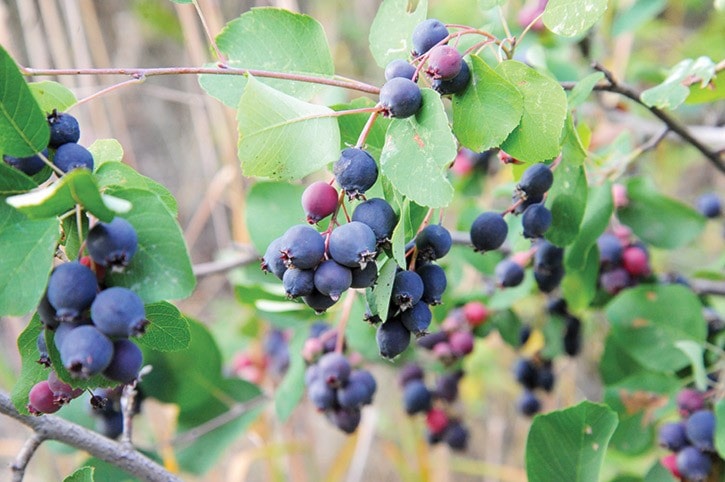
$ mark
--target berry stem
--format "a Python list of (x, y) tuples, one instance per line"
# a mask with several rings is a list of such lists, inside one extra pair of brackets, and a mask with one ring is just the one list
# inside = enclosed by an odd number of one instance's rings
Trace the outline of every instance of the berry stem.
[(77, 229), (80, 248), (79, 257), (80, 258), (83, 249), (85, 245), (85, 242), (83, 236), (82, 210), (82, 208), (78, 203), (75, 208), (76, 222), (76, 227)]
[(21, 66), (19, 68), (22, 74), (28, 76), (55, 76), (78, 75), (124, 75), (136, 78), (169, 75), (198, 75), (202, 74), (215, 75), (232, 75), (251, 76), (266, 78), (272, 78), (333, 86), (378, 95), (380, 91), (378, 87), (358, 81), (350, 80), (342, 80), (320, 76), (289, 73), (252, 69), (225, 67), (168, 67), (146, 68), (97, 68), (75, 69), (39, 69)]
[(52, 169), (54, 173), (60, 177), (64, 175), (65, 173), (51, 162), (42, 152), (40, 152), (36, 155), (38, 155), (44, 163)]
[(521, 42), (526, 35), (537, 22), (543, 17), (545, 12), (543, 10), (539, 15), (534, 18), (524, 29), (518, 38), (514, 38), (511, 53), (513, 54), (517, 45)]
[(344, 344), (346, 326), (349, 319), (356, 295), (356, 290), (348, 290), (345, 300), (343, 304), (340, 319), (337, 326), (337, 337), (336, 341), (335, 352), (342, 353)]
[(67, 109), (69, 110), (77, 106), (97, 98), (114, 91), (119, 90), (124, 87), (134, 84), (139, 84), (145, 82), (145, 76), (139, 76), (110, 86), (103, 89), (79, 100), (72, 106)]
[(226, 60), (224, 56), (221, 52), (216, 42), (214, 37), (212, 35), (203, 13), (200, 7), (198, 0), (191, 0), (194, 6), (205, 33), (214, 51), (218, 61), (221, 64), (226, 64)]
[(362, 149), (365, 143), (367, 138), (371, 131), (374, 125), (375, 121), (383, 109), (378, 109), (373, 111), (372, 111), (358, 138), (357, 142), (355, 147)]

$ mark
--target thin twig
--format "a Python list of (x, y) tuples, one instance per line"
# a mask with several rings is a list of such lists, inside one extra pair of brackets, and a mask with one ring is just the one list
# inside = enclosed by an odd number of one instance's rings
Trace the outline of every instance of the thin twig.
[(209, 28), (204, 15), (197, 0), (191, 0), (196, 10), (198, 16), (200, 20), (204, 31), (214, 51), (218, 61), (222, 64), (226, 64), (226, 60), (224, 56), (221, 52)]
[(109, 93), (130, 85), (143, 83), (145, 79), (144, 75), (139, 77), (130, 79), (107, 87), (101, 90), (79, 100), (72, 106), (67, 110), (69, 110), (77, 106), (100, 97)]
[(356, 290), (348, 290), (347, 296), (343, 305), (342, 310), (336, 331), (337, 331), (337, 336), (335, 350), (338, 353), (342, 353), (344, 345), (346, 326), (350, 316), (356, 294)]
[(21, 450), (11, 465), (11, 469), (13, 473), (13, 482), (22, 482), (27, 467), (32, 457), (41, 444), (45, 441), (44, 437), (38, 433), (33, 433), (29, 439), (27, 439)]
[(21, 74), (28, 76), (56, 76), (79, 75), (123, 75), (135, 78), (169, 75), (198, 75), (202, 74), (215, 75), (229, 75), (246, 76), (250, 75), (263, 78), (272, 78), (333, 86), (378, 95), (380, 91), (378, 87), (358, 81), (342, 80), (321, 76), (287, 73), (262, 70), (227, 67), (168, 67), (146, 68), (96, 68), (74, 69), (39, 69), (20, 66)]

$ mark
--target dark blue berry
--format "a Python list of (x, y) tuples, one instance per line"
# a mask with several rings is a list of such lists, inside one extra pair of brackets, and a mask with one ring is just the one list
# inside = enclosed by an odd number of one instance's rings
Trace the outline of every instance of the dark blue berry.
[(139, 347), (134, 343), (126, 339), (121, 339), (113, 342), (113, 356), (109, 364), (103, 372), (103, 375), (112, 380), (125, 384), (129, 383), (137, 378), (143, 362), (143, 356)]
[(449, 34), (448, 30), (442, 22), (436, 19), (427, 19), (417, 25), (412, 34), (413, 57), (416, 57), (426, 53), (433, 47), (443, 41)]
[(352, 277), (351, 288), (365, 288), (372, 287), (376, 282), (378, 275), (378, 271), (375, 263), (367, 263), (364, 269), (357, 267), (351, 269)]
[(113, 338), (125, 338), (133, 336), (138, 336), (144, 333), (148, 322), (145, 317), (145, 310), (143, 302), (137, 294), (129, 289), (121, 287), (111, 287), (100, 292), (96, 297), (91, 306), (91, 317), (95, 326), (104, 334)]
[(48, 145), (53, 148), (57, 148), (64, 144), (78, 142), (80, 135), (80, 131), (79, 124), (76, 118), (69, 114), (53, 112), (47, 118), (50, 130), (50, 137)]
[(51, 364), (50, 358), (45, 337), (45, 330), (41, 330), (36, 340), (36, 345), (39, 353), (38, 363), (48, 368)]
[(432, 395), (421, 379), (413, 379), (403, 387), (403, 395), (404, 409), (409, 416), (417, 413), (427, 412), (431, 408), (432, 402)]
[(405, 387), (409, 383), (414, 380), (423, 380), (424, 376), (424, 373), (421, 367), (416, 363), (408, 363), (402, 367), (402, 368), (398, 373), (398, 382), (401, 387)]
[(375, 235), (378, 244), (383, 244), (390, 241), (395, 227), (397, 223), (397, 217), (394, 211), (388, 202), (380, 198), (372, 198), (359, 204), (353, 212), (351, 220), (361, 222), (369, 226)]
[(326, 415), (335, 426), (347, 434), (353, 433), (357, 428), (361, 419), (361, 409), (356, 407), (357, 408), (339, 408), (327, 412)]
[(370, 227), (363, 223), (356, 221), (351, 222), (335, 228), (330, 235), (329, 242), (329, 252), (331, 257), (340, 264), (351, 268), (358, 267), (365, 268), (368, 263), (372, 262), (376, 255), (376, 238), (374, 233)]
[(333, 172), (339, 185), (347, 194), (350, 199), (363, 197), (366, 191), (370, 189), (375, 183), (378, 177), (378, 170), (377, 165), (373, 157), (366, 151), (362, 149), (353, 147), (344, 149), (341, 153), (340, 157), (335, 163), (333, 167)]
[(579, 354), (581, 350), (582, 341), (581, 326), (581, 322), (578, 318), (571, 316), (567, 316), (565, 324), (565, 328), (563, 340), (563, 345), (565, 353), (570, 356), (575, 356)]
[(340, 295), (351, 286), (352, 278), (352, 274), (350, 268), (342, 265), (333, 260), (326, 260), (319, 265), (314, 272), (314, 287), (321, 293), (328, 296), (335, 301), (339, 299)]
[(524, 212), (522, 218), (523, 236), (526, 238), (540, 238), (548, 230), (551, 225), (553, 220), (552, 213), (542, 204), (532, 204)]
[(53, 164), (65, 173), (78, 168), (84, 168), (92, 171), (94, 167), (94, 160), (92, 154), (84, 147), (75, 143), (68, 143), (62, 145), (57, 149), (53, 158)]
[(539, 387), (548, 392), (552, 391), (555, 381), (555, 375), (552, 369), (551, 363), (550, 362), (539, 368), (538, 374), (538, 378), (537, 383)]
[(471, 75), (469, 65), (465, 61), (461, 63), (461, 67), (459, 72), (456, 76), (449, 80), (438, 79), (434, 79), (431, 84), (432, 88), (441, 95), (453, 95), (462, 93), (466, 88), (470, 82)]
[(722, 204), (720, 199), (716, 193), (705, 193), (697, 199), (697, 210), (704, 216), (708, 218), (716, 218), (722, 214)]
[(435, 264), (429, 263), (416, 268), (416, 272), (420, 277), (423, 283), (424, 289), (421, 299), (424, 302), (431, 305), (437, 305), (441, 303), (442, 296), (447, 286), (447, 278), (444, 269)]
[(450, 250), (452, 245), (452, 239), (449, 231), (441, 225), (432, 224), (425, 227), (416, 237), (415, 241), (418, 252), (417, 258), (425, 261), (436, 260), (441, 258), (447, 254)]
[(564, 249), (554, 245), (545, 240), (541, 240), (536, 243), (536, 251), (534, 257), (534, 268), (543, 271), (550, 270), (554, 270), (562, 267), (563, 259)]
[(508, 233), (508, 226), (503, 218), (499, 213), (491, 212), (484, 212), (475, 219), (470, 230), (471, 241), (476, 251), (480, 251), (484, 252), (497, 249), (503, 244)]
[(524, 271), (521, 265), (510, 259), (504, 259), (497, 264), (495, 270), (495, 275), (497, 284), (502, 287), (514, 287), (520, 285), (524, 278)]
[(60, 321), (78, 322), (82, 316), (84, 311), (89, 308), (96, 296), (98, 287), (95, 273), (91, 270), (78, 262), (69, 262), (57, 266), (50, 275), (47, 288), (47, 299), (56, 311), (56, 318)]
[(285, 272), (287, 268), (284, 261), (284, 257), (281, 251), (282, 249), (282, 237), (279, 237), (271, 242), (267, 248), (261, 262), (261, 269), (267, 273), (271, 272), (281, 280), (282, 280)]
[(348, 384), (352, 384), (352, 383), (364, 385), (366, 387), (367, 397), (363, 400), (363, 404), (371, 404), (377, 389), (377, 384), (375, 379), (369, 371), (360, 369), (361, 370), (353, 370), (349, 377)]
[(686, 433), (685, 424), (681, 422), (671, 422), (663, 425), (659, 428), (658, 437), (658, 443), (660, 446), (672, 451), (677, 452), (689, 444)]
[(109, 223), (99, 222), (90, 229), (87, 239), (87, 249), (94, 262), (101, 266), (121, 269), (128, 265), (137, 250), (138, 244), (138, 238), (135, 228), (125, 219), (117, 216)]
[(533, 361), (523, 358), (519, 358), (514, 367), (514, 375), (517, 382), (526, 388), (532, 390), (538, 387), (539, 375), (539, 369)]
[(56, 310), (50, 303), (47, 296), (47, 290), (41, 299), (37, 308), (37, 312), (41, 322), (43, 323), (44, 327), (50, 330), (53, 330), (58, 327), (59, 321), (56, 317)]
[(397, 273), (394, 279), (391, 296), (391, 301), (402, 310), (406, 310), (410, 308), (421, 300), (424, 290), (424, 285), (422, 279), (416, 272), (403, 270)]
[[(3, 159), (5, 163), (13, 167), (30, 176), (34, 175), (40, 172), (46, 165), (41, 156), (37, 154), (32, 156), (19, 158), (6, 155), (3, 155)], [(48, 150), (46, 149), (42, 151), (42, 155), (48, 160)]]
[(304, 224), (290, 227), (285, 233), (282, 238), (280, 251), (287, 267), (294, 267), (300, 269), (310, 269), (314, 268), (319, 264), (323, 257), (325, 252), (325, 242), (322, 236), (313, 228)]
[(443, 439), (450, 448), (454, 450), (461, 451), (466, 450), (467, 447), (469, 434), (467, 429), (458, 421), (452, 421), (446, 429), (443, 435)]
[(458, 398), (459, 390), (459, 382), (463, 375), (462, 370), (450, 373), (445, 373), (438, 378), (436, 382), (436, 388), (435, 393), (436, 397), (451, 403), (455, 402)]
[(310, 295), (313, 291), (315, 287), (314, 282), (315, 271), (310, 269), (306, 270), (291, 268), (285, 271), (282, 278), (283, 284), (287, 297), (293, 298)]
[(400, 77), (396, 77), (386, 82), (380, 90), (379, 99), (381, 105), (385, 116), (397, 118), (406, 118), (415, 115), (420, 109), (422, 105), (422, 94), (417, 84), (411, 80)]
[(340, 353), (335, 352), (331, 352), (323, 355), (318, 361), (318, 372), (320, 379), (329, 385), (336, 388), (344, 385), (347, 383), (351, 373), (351, 367), (349, 362), (345, 356)]
[(421, 301), (412, 306), (411, 308), (401, 313), (400, 318), (404, 326), (412, 333), (417, 336), (420, 336), (425, 334), (432, 320), (432, 314), (428, 305)]
[(114, 411), (111, 413), (103, 413), (96, 421), (96, 428), (98, 432), (111, 439), (117, 439), (123, 432), (123, 413), (119, 411)]
[(401, 59), (395, 59), (387, 64), (384, 73), (386, 81), (398, 77), (406, 78), (412, 80), (416, 72), (416, 68), (405, 60)]
[(600, 263), (603, 267), (608, 268), (616, 266), (620, 264), (622, 260), (623, 249), (622, 244), (619, 239), (614, 234), (608, 233), (603, 233), (597, 240), (597, 244), (599, 252)]
[(677, 454), (676, 459), (677, 469), (681, 475), (689, 481), (696, 482), (704, 482), (708, 477), (712, 468), (712, 461), (708, 455), (702, 452), (695, 447), (689, 446), (684, 448)]
[(402, 353), (409, 346), (411, 336), (410, 332), (402, 323), (399, 317), (394, 317), (378, 325), (376, 336), (376, 340), (379, 350), (381, 356), (388, 359), (393, 359)]
[(59, 350), (62, 363), (74, 378), (87, 378), (100, 373), (108, 367), (113, 356), (113, 344), (109, 338), (92, 325), (82, 325), (71, 330), (64, 338)]
[(704, 451), (714, 451), (714, 439), (716, 418), (713, 412), (709, 410), (699, 410), (691, 415), (687, 420), (685, 426), (687, 437), (693, 446)]
[(330, 410), (336, 405), (336, 392), (334, 388), (328, 385), (320, 379), (314, 379), (308, 387), (308, 397), (319, 410)]
[(420, 346), (431, 351), (437, 343), (448, 342), (448, 334), (444, 331), (438, 331), (436, 332), (430, 333), (424, 336), (420, 337), (417, 341), (418, 346)]
[(543, 202), (544, 195), (533, 197), (530, 196), (522, 201), (520, 195), (515, 192), (512, 197), (512, 201), (515, 203), (518, 203), (514, 209), (513, 213), (516, 215), (522, 214), (530, 205), (538, 204)]
[(517, 407), (520, 413), (526, 416), (533, 416), (541, 410), (541, 403), (534, 393), (526, 389), (519, 398), (517, 402)]
[(330, 297), (321, 293), (315, 289), (311, 294), (302, 296), (302, 300), (319, 315), (324, 312), (336, 303), (336, 300), (331, 299)]
[(546, 164), (540, 163), (532, 165), (525, 170), (516, 188), (527, 197), (536, 197), (543, 196), (551, 187), (553, 183), (553, 174), (550, 168)]

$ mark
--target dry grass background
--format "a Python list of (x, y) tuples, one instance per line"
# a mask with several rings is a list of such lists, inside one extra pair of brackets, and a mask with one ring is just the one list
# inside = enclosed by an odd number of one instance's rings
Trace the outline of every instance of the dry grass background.
[[(509, 368), (516, 355), (492, 336), (481, 349), (480, 362), (487, 362), (486, 379), (466, 386), (467, 416), (473, 435), (467, 455), (453, 455), (442, 447), (428, 448), (421, 436), (423, 429), (421, 420), (410, 421), (402, 412), (399, 392), (389, 369), (375, 368), (381, 384), (375, 405), (365, 410), (362, 426), (354, 437), (343, 437), (305, 403), (284, 426), (276, 422), (270, 408), (248, 432), (226, 452), (215, 469), (203, 477), (185, 477), (185, 480), (223, 481), (419, 481), (524, 481), (522, 452), (529, 422), (516, 414), (512, 403), (520, 390), (510, 381)], [(179, 220), (195, 263), (213, 260), (218, 252), (248, 241), (244, 223), (244, 198), (250, 181), (242, 178), (236, 153), (234, 112), (203, 93), (194, 76), (167, 76), (147, 79), (143, 84), (129, 86), (72, 109), (82, 127), (81, 143), (87, 145), (99, 138), (117, 138), (125, 149), (125, 162), (168, 187), (179, 201)], [(0, 42), (20, 64), (38, 68), (196, 66), (214, 60), (198, 16), (192, 5), (176, 5), (164, 0), (104, 1), (82, 0), (4, 0), (0, 2)], [(340, 74), (379, 83), (383, 76), (363, 47), (378, 1), (347, 2), (343, 0), (276, 1), (198, 0), (213, 34), (227, 22), (254, 6), (271, 5), (308, 13), (323, 23)], [(585, 397), (597, 399), (593, 364), (564, 362), (558, 366), (560, 381), (555, 395), (545, 400), (547, 410), (566, 405)], [(212, 276), (201, 279), (194, 295), (179, 305), (189, 315), (213, 324), (219, 315), (218, 305), (232, 296), (226, 277)], [(65, 454), (45, 443), (32, 461), (26, 476), (27, 482), (63, 480), (84, 458), (84, 454)], [(173, 432), (173, 408), (148, 401), (139, 422), (139, 444), (164, 449)], [(0, 327), (2, 354), (0, 358), (0, 387), (9, 390), (20, 367), (14, 343), (26, 320), (6, 319)], [(29, 431), (4, 417), (0, 419), (0, 464), (6, 467), (17, 454)], [(72, 89), (79, 100), (121, 80), (117, 77), (68, 76), (54, 79)], [(0, 480), (9, 480), (9, 471), (0, 468)], [(599, 348), (594, 346), (588, 356), (595, 361)], [(173, 467), (173, 457), (166, 458), (167, 465)]]

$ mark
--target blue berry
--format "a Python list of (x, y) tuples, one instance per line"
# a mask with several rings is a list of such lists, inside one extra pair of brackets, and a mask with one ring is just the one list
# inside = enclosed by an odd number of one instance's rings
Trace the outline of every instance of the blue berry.
[(452, 421), (446, 429), (443, 435), (443, 439), (450, 448), (454, 450), (461, 451), (466, 450), (467, 447), (469, 434), (467, 429), (458, 421)]
[(722, 204), (720, 199), (716, 193), (705, 193), (697, 199), (697, 210), (704, 216), (708, 218), (716, 218), (722, 214)]
[(456, 76), (449, 80), (439, 79), (433, 79), (431, 85), (433, 89), (441, 95), (453, 95), (462, 93), (466, 88), (470, 82), (471, 75), (469, 65), (465, 61), (461, 63), (461, 67), (459, 72)]
[(522, 218), (523, 236), (526, 238), (540, 238), (548, 230), (551, 225), (553, 220), (552, 213), (542, 204), (532, 204), (524, 212)]
[(539, 373), (539, 369), (533, 361), (523, 358), (519, 358), (514, 367), (514, 375), (517, 382), (526, 388), (532, 390), (538, 387)]
[(393, 209), (388, 202), (381, 198), (372, 198), (359, 204), (353, 212), (351, 220), (361, 222), (369, 226), (373, 232), (379, 245), (389, 242), (391, 238), (397, 222), (397, 217)]
[(50, 358), (45, 337), (45, 330), (41, 330), (36, 340), (36, 346), (39, 353), (38, 363), (48, 368), (51, 364)]
[(709, 410), (699, 410), (691, 415), (687, 420), (685, 426), (687, 437), (693, 446), (704, 451), (714, 451), (714, 443), (715, 425), (716, 421), (714, 413)]
[(368, 263), (372, 262), (376, 255), (376, 238), (374, 233), (370, 227), (363, 223), (356, 221), (352, 221), (334, 229), (330, 235), (328, 248), (330, 256), (341, 265), (353, 268), (357, 267), (361, 268), (365, 268)]
[(60, 322), (56, 317), (56, 310), (50, 303), (47, 296), (47, 290), (41, 299), (37, 308), (37, 312), (40, 319), (44, 327), (50, 330), (56, 329)]
[(57, 148), (66, 143), (77, 143), (80, 137), (80, 131), (79, 124), (76, 118), (69, 114), (54, 112), (47, 117), (50, 130), (49, 146), (53, 148)]
[(424, 290), (424, 285), (420, 275), (412, 271), (403, 270), (397, 273), (394, 279), (391, 296), (391, 301), (403, 311), (410, 308), (421, 300)]
[(400, 318), (403, 325), (413, 334), (417, 336), (421, 336), (425, 334), (432, 321), (432, 314), (428, 305), (421, 301), (412, 306), (411, 308), (401, 313)]
[(565, 353), (570, 356), (575, 356), (579, 354), (581, 350), (582, 341), (581, 326), (581, 322), (578, 318), (569, 315), (566, 319), (563, 341), (563, 345)]
[(109, 223), (99, 222), (90, 229), (87, 239), (87, 249), (94, 262), (100, 266), (121, 269), (129, 264), (137, 250), (138, 244), (138, 238), (134, 227), (124, 218), (117, 216)]
[(344, 149), (341, 153), (340, 157), (335, 163), (333, 167), (333, 172), (340, 187), (345, 191), (350, 199), (363, 197), (366, 191), (370, 189), (375, 183), (378, 177), (378, 170), (377, 165), (373, 157), (365, 150), (353, 147)]
[(508, 226), (503, 218), (499, 213), (493, 212), (484, 212), (475, 219), (470, 230), (471, 241), (476, 251), (480, 251), (484, 252), (497, 249), (503, 244), (506, 239), (508, 232)]
[(352, 282), (352, 274), (350, 268), (342, 265), (333, 260), (326, 260), (319, 265), (314, 272), (314, 287), (321, 293), (328, 296), (333, 300), (337, 301), (342, 293), (350, 287)]
[(553, 184), (553, 174), (550, 168), (546, 164), (540, 163), (532, 165), (525, 170), (517, 186), (517, 190), (523, 193), (527, 197), (538, 197), (543, 195), (550, 189)]
[(709, 456), (695, 447), (689, 446), (682, 449), (676, 456), (676, 463), (679, 473), (688, 480), (695, 482), (702, 482), (706, 480), (710, 473), (712, 468), (712, 462)]
[(517, 407), (520, 413), (527, 416), (533, 416), (541, 410), (541, 403), (534, 393), (526, 389), (519, 398), (517, 402)]
[(402, 323), (399, 317), (393, 317), (378, 325), (376, 336), (376, 340), (380, 354), (383, 358), (392, 359), (401, 354), (409, 346), (411, 336), (410, 332)]
[(71, 330), (64, 338), (59, 350), (62, 363), (74, 378), (87, 378), (100, 373), (108, 367), (113, 356), (113, 344), (109, 338), (92, 325), (82, 325)]
[(622, 244), (619, 239), (614, 234), (608, 233), (603, 233), (597, 240), (597, 244), (599, 251), (600, 264), (604, 267), (613, 267), (619, 265), (622, 260), (623, 249)]
[(537, 248), (534, 257), (534, 268), (544, 271), (549, 270), (554, 270), (562, 267), (563, 259), (564, 249), (554, 245), (545, 240), (539, 240), (536, 245)]
[(357, 428), (361, 419), (361, 411), (359, 407), (351, 408), (341, 408), (343, 407), (326, 412), (328, 419), (339, 429), (348, 434), (353, 433)]
[(495, 275), (497, 284), (502, 287), (514, 287), (520, 285), (524, 278), (524, 271), (521, 265), (510, 259), (504, 259), (497, 264), (495, 270)]
[(66, 173), (78, 168), (84, 168), (92, 171), (94, 167), (94, 160), (92, 154), (84, 147), (75, 143), (68, 143), (62, 145), (57, 149), (53, 158), (53, 164), (61, 170)]
[(660, 446), (672, 451), (677, 452), (689, 444), (686, 433), (685, 424), (681, 422), (674, 422), (670, 423), (667, 423), (661, 426), (658, 433), (658, 443)]
[(330, 410), (336, 405), (336, 392), (334, 388), (328, 385), (320, 379), (314, 379), (308, 387), (308, 396), (315, 406), (320, 410)]
[(318, 361), (318, 375), (322, 381), (335, 388), (343, 386), (347, 383), (351, 373), (351, 367), (349, 362), (345, 356), (340, 353), (335, 352), (331, 352), (323, 355)]
[(397, 77), (386, 82), (382, 87), (380, 91), (379, 98), (380, 104), (383, 109), (383, 115), (395, 118), (406, 118), (415, 115), (420, 109), (422, 105), (422, 94), (417, 84), (411, 80), (405, 78)]
[(134, 343), (126, 339), (121, 339), (114, 342), (113, 347), (113, 356), (109, 364), (103, 372), (103, 375), (110, 379), (124, 384), (128, 384), (137, 378), (143, 362), (143, 356), (139, 347)]
[(356, 267), (351, 269), (352, 278), (351, 287), (354, 288), (365, 288), (372, 287), (376, 282), (378, 275), (377, 267), (375, 263), (367, 263), (365, 268)]
[(427, 412), (432, 407), (432, 395), (421, 379), (413, 379), (403, 387), (403, 395), (404, 409), (409, 416), (417, 413)]
[[(19, 158), (6, 155), (3, 155), (3, 159), (5, 163), (13, 167), (30, 176), (32, 176), (40, 172), (46, 165), (41, 156), (37, 154), (32, 156)], [(47, 160), (48, 156), (48, 150), (46, 149), (42, 151), (42, 154)]]
[(314, 281), (315, 271), (290, 268), (285, 271), (282, 278), (283, 284), (287, 297), (292, 298), (296, 298), (300, 296), (306, 296), (311, 294), (315, 288)]
[(436, 19), (427, 19), (417, 25), (412, 34), (413, 57), (416, 57), (426, 53), (433, 47), (443, 41), (449, 34), (448, 30), (443, 23)]
[(290, 227), (284, 234), (280, 243), (281, 246), (280, 251), (287, 267), (294, 267), (300, 269), (310, 269), (314, 268), (319, 264), (323, 257), (325, 252), (325, 242), (322, 236), (314, 228), (303, 224)]
[(91, 317), (95, 326), (104, 334), (113, 338), (125, 338), (133, 336), (138, 336), (144, 333), (148, 322), (145, 317), (145, 310), (143, 302), (137, 294), (127, 288), (119, 287), (111, 287), (100, 292), (96, 297), (91, 306)]
[(442, 296), (447, 286), (447, 278), (444, 269), (435, 264), (429, 263), (418, 267), (416, 271), (420, 277), (423, 283), (424, 289), (421, 299), (424, 302), (431, 305), (437, 305), (441, 303)]
[(266, 250), (261, 262), (261, 269), (267, 273), (271, 272), (281, 280), (282, 280), (285, 272), (287, 268), (284, 261), (284, 257), (282, 253), (282, 245), (283, 239), (280, 237), (272, 241)]
[(415, 241), (418, 252), (417, 257), (425, 261), (441, 259), (450, 251), (452, 244), (452, 239), (449, 231), (441, 225), (432, 224), (425, 227), (416, 237)]
[(388, 63), (388, 64), (385, 68), (384, 74), (386, 80), (391, 80), (392, 78), (399, 77), (406, 78), (412, 80), (416, 72), (416, 68), (408, 62), (402, 59), (396, 59)]
[(56, 318), (60, 321), (78, 322), (82, 316), (84, 311), (89, 308), (96, 296), (98, 287), (95, 273), (85, 266), (77, 262), (69, 262), (57, 266), (50, 275), (47, 288), (47, 299), (56, 311)]
[(331, 299), (329, 296), (325, 295), (315, 289), (308, 295), (303, 295), (302, 298), (303, 301), (318, 314), (325, 312), (325, 311), (336, 303), (336, 300)]

